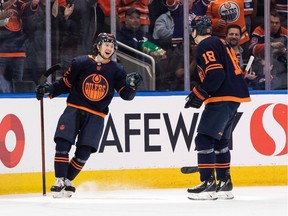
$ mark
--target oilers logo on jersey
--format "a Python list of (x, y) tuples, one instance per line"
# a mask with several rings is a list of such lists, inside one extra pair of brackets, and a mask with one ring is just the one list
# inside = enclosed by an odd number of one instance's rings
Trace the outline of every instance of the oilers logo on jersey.
[(229, 23), (235, 22), (239, 18), (240, 14), (240, 9), (239, 5), (234, 2), (226, 2), (222, 4), (221, 4), (219, 8), (219, 14), (220, 14), (222, 19)]
[(102, 75), (96, 74), (92, 74), (86, 78), (83, 83), (82, 88), (83, 93), (88, 100), (94, 101), (98, 101), (104, 98), (106, 95), (108, 91), (108, 83), (106, 79)]

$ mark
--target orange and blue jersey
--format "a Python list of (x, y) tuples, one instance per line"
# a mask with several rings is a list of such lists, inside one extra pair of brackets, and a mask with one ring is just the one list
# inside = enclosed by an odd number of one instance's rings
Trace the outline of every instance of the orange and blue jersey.
[(211, 36), (201, 41), (197, 46), (196, 58), (197, 62), (198, 74), (200, 78), (201, 82), (201, 87), (211, 96), (204, 103), (219, 102), (228, 101), (241, 103), (242, 102), (247, 102), (251, 100), (248, 89), (243, 77), (242, 71), (238, 64), (238, 60), (233, 49), (227, 45), (225, 41), (215, 36)]
[(38, 6), (34, 8), (32, 8), (32, 3), (30, 2), (26, 3), (20, 0), (19, 0), (13, 4), (8, 10), (12, 15), (10, 17), (9, 21), (5, 26), (1, 27), (0, 28), (0, 58), (22, 57), (26, 57), (26, 55), (25, 50), (23, 46), (24, 42), (22, 30), (22, 23), (21, 19), (32, 15), (38, 10)]
[(136, 94), (136, 89), (126, 84), (126, 73), (122, 65), (110, 60), (105, 63), (96, 62), (95, 57), (88, 55), (75, 57), (72, 61), (71, 66), (59, 81), (53, 83), (54, 89), (53, 93), (50, 98), (56, 97), (61, 94), (69, 93), (67, 100), (67, 106), (73, 107), (100, 116), (104, 118), (108, 113), (108, 107), (114, 95), (115, 89), (123, 100), (132, 100)]

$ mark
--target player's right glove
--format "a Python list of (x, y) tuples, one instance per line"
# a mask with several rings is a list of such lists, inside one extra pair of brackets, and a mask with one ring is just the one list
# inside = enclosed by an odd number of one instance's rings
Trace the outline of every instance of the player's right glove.
[(142, 81), (143, 83), (143, 79), (142, 77), (139, 73), (135, 72), (132, 72), (132, 73), (127, 74), (126, 80), (128, 85), (131, 87), (136, 88), (141, 85)]
[(194, 108), (200, 108), (204, 101), (209, 97), (208, 93), (204, 90), (198, 85), (193, 88), (191, 93), (186, 97), (186, 101), (187, 101), (184, 107), (185, 108), (193, 107)]
[(48, 82), (47, 81), (44, 85), (44, 86), (37, 85), (35, 90), (36, 94), (37, 101), (38, 100), (40, 100), (45, 96), (49, 95), (53, 93), (53, 84), (52, 84)]

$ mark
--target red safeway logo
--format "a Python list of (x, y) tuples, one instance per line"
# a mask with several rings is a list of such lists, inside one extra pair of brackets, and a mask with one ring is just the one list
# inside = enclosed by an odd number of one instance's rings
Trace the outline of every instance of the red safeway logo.
[(256, 109), (251, 118), (250, 127), (250, 131), (251, 141), (255, 149), (261, 154), (268, 156), (274, 155), (275, 156), (279, 156), (284, 155), (288, 153), (287, 142), (287, 125), (288, 121), (287, 112), (288, 106), (284, 104), (274, 104), (265, 104)]
[[(16, 166), (20, 161), (24, 152), (25, 140), (24, 130), (21, 122), (18, 117), (12, 114), (7, 114), (2, 120), (2, 122), (0, 118), (0, 161), (8, 168), (12, 168)], [(6, 136), (10, 130), (12, 132), (15, 134), (16, 140), (15, 148), (11, 151), (7, 148), (7, 144), (5, 141)]]

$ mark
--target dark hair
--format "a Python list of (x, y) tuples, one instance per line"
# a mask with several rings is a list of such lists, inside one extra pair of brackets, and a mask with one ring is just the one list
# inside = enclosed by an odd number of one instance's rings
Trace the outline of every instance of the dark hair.
[(240, 36), (242, 33), (242, 31), (240, 26), (236, 24), (230, 24), (232, 25), (228, 25), (226, 29), (226, 34), (227, 36), (228, 32), (231, 28), (235, 28), (239, 30), (240, 32)]
[(279, 13), (275, 10), (271, 10), (270, 12), (270, 16), (272, 16), (277, 17), (281, 19), (281, 17)]

